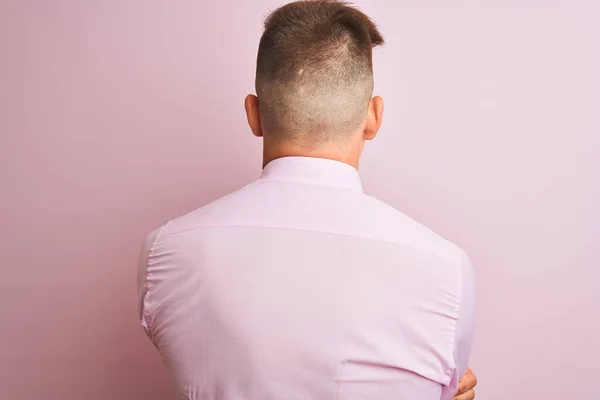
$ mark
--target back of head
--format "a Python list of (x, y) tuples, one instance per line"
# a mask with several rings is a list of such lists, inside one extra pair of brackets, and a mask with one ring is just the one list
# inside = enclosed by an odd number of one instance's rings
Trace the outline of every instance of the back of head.
[(265, 22), (265, 29), (260, 42), (257, 62), (256, 89), (259, 100), (260, 119), (265, 137), (277, 142), (290, 141), (300, 145), (312, 147), (323, 143), (337, 141), (356, 131), (364, 121), (373, 91), (372, 48), (383, 43), (383, 38), (369, 17), (344, 2), (332, 0), (305, 0), (288, 4), (274, 11)]

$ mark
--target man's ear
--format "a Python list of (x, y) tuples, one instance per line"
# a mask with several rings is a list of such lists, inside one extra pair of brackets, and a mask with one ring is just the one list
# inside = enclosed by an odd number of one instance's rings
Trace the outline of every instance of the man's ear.
[(363, 140), (370, 140), (374, 139), (378, 132), (381, 126), (384, 108), (384, 100), (379, 96), (371, 98), (368, 109), (367, 119), (363, 133)]
[(257, 96), (251, 94), (245, 97), (245, 108), (248, 122), (249, 126), (253, 133), (257, 137), (263, 137), (262, 125), (261, 124), (259, 110), (259, 100)]

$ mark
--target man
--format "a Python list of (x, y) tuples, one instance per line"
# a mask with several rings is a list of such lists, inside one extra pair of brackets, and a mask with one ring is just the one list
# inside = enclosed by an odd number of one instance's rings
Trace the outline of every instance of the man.
[(249, 95), (244, 102), (250, 128), (264, 143), (264, 170), (259, 180), (238, 191), (164, 225), (149, 236), (141, 255), (139, 292), (142, 323), (173, 376), (182, 399), (261, 400), (368, 400), (473, 398), (474, 374), (466, 374), (458, 394), (459, 377), (466, 373), (473, 328), (473, 275), (466, 253), (386, 204), (364, 194), (357, 170), (364, 142), (374, 138), (382, 122), (383, 99), (373, 96), (372, 48), (383, 43), (383, 38), (369, 17), (340, 1), (299, 1), (279, 8), (268, 17), (258, 51), (256, 78), (257, 96)]

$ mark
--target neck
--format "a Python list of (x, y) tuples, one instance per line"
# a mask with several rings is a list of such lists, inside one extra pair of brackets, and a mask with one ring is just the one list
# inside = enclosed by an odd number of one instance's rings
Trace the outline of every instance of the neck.
[(279, 158), (288, 157), (301, 157), (322, 158), (342, 162), (351, 166), (358, 170), (359, 164), (359, 159), (362, 149), (362, 142), (358, 145), (350, 145), (342, 146), (336, 143), (328, 144), (316, 147), (308, 147), (299, 145), (282, 143), (275, 144), (269, 143), (265, 140), (263, 150), (263, 168), (271, 161)]

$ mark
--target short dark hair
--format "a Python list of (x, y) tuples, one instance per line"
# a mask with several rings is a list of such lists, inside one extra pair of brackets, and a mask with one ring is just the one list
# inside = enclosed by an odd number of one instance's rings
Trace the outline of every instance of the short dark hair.
[(284, 5), (269, 15), (264, 24), (264, 32), (261, 38), (257, 58), (256, 87), (264, 133), (276, 139), (288, 139), (302, 141), (319, 142), (331, 140), (357, 127), (364, 118), (373, 89), (372, 48), (384, 43), (383, 37), (372, 20), (366, 15), (346, 2), (333, 0), (303, 0)]

